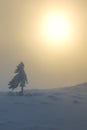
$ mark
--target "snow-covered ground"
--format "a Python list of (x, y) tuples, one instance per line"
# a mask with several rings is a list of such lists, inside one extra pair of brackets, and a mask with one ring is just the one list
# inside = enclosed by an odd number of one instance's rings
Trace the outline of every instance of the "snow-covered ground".
[(11, 95), (11, 93), (0, 93), (0, 130), (87, 130), (87, 83), (83, 84), (67, 88), (58, 89), (44, 90), (34, 90), (26, 91), (24, 96), (23, 97), (21, 96)]

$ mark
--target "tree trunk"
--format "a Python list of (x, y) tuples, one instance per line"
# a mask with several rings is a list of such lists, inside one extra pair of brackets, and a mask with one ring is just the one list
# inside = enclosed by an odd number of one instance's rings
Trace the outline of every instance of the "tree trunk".
[(23, 87), (21, 87), (21, 96), (23, 96)]

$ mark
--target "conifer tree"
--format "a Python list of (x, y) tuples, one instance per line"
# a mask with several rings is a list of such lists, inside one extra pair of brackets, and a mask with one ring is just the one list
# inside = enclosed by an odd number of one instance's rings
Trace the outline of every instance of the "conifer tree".
[(24, 65), (22, 61), (17, 67), (17, 69), (15, 71), (15, 75), (11, 81), (10, 81), (8, 85), (9, 85), (9, 89), (12, 89), (13, 90), (19, 86), (21, 87), (21, 95), (23, 95), (23, 90), (25, 86), (28, 82), (26, 74), (24, 70)]

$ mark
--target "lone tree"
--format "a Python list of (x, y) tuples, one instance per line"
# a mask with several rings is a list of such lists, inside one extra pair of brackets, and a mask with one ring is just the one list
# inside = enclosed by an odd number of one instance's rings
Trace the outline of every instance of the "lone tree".
[(28, 84), (28, 82), (26, 74), (24, 70), (24, 65), (22, 61), (17, 67), (16, 71), (15, 69), (15, 74), (16, 74), (13, 78), (9, 83), (8, 86), (9, 84), (9, 89), (12, 89), (13, 90), (19, 86), (21, 87), (21, 93), (19, 94), (23, 95), (23, 90), (26, 84)]

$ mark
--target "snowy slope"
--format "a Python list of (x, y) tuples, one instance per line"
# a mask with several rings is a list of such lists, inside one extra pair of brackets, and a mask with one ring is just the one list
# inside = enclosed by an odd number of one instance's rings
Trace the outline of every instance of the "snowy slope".
[(16, 94), (12, 95), (7, 93), (0, 93), (0, 130), (87, 130), (87, 84), (85, 83), (79, 85), (67, 88), (58, 89), (42, 90), (34, 90), (26, 91), (24, 96), (16, 96)]

